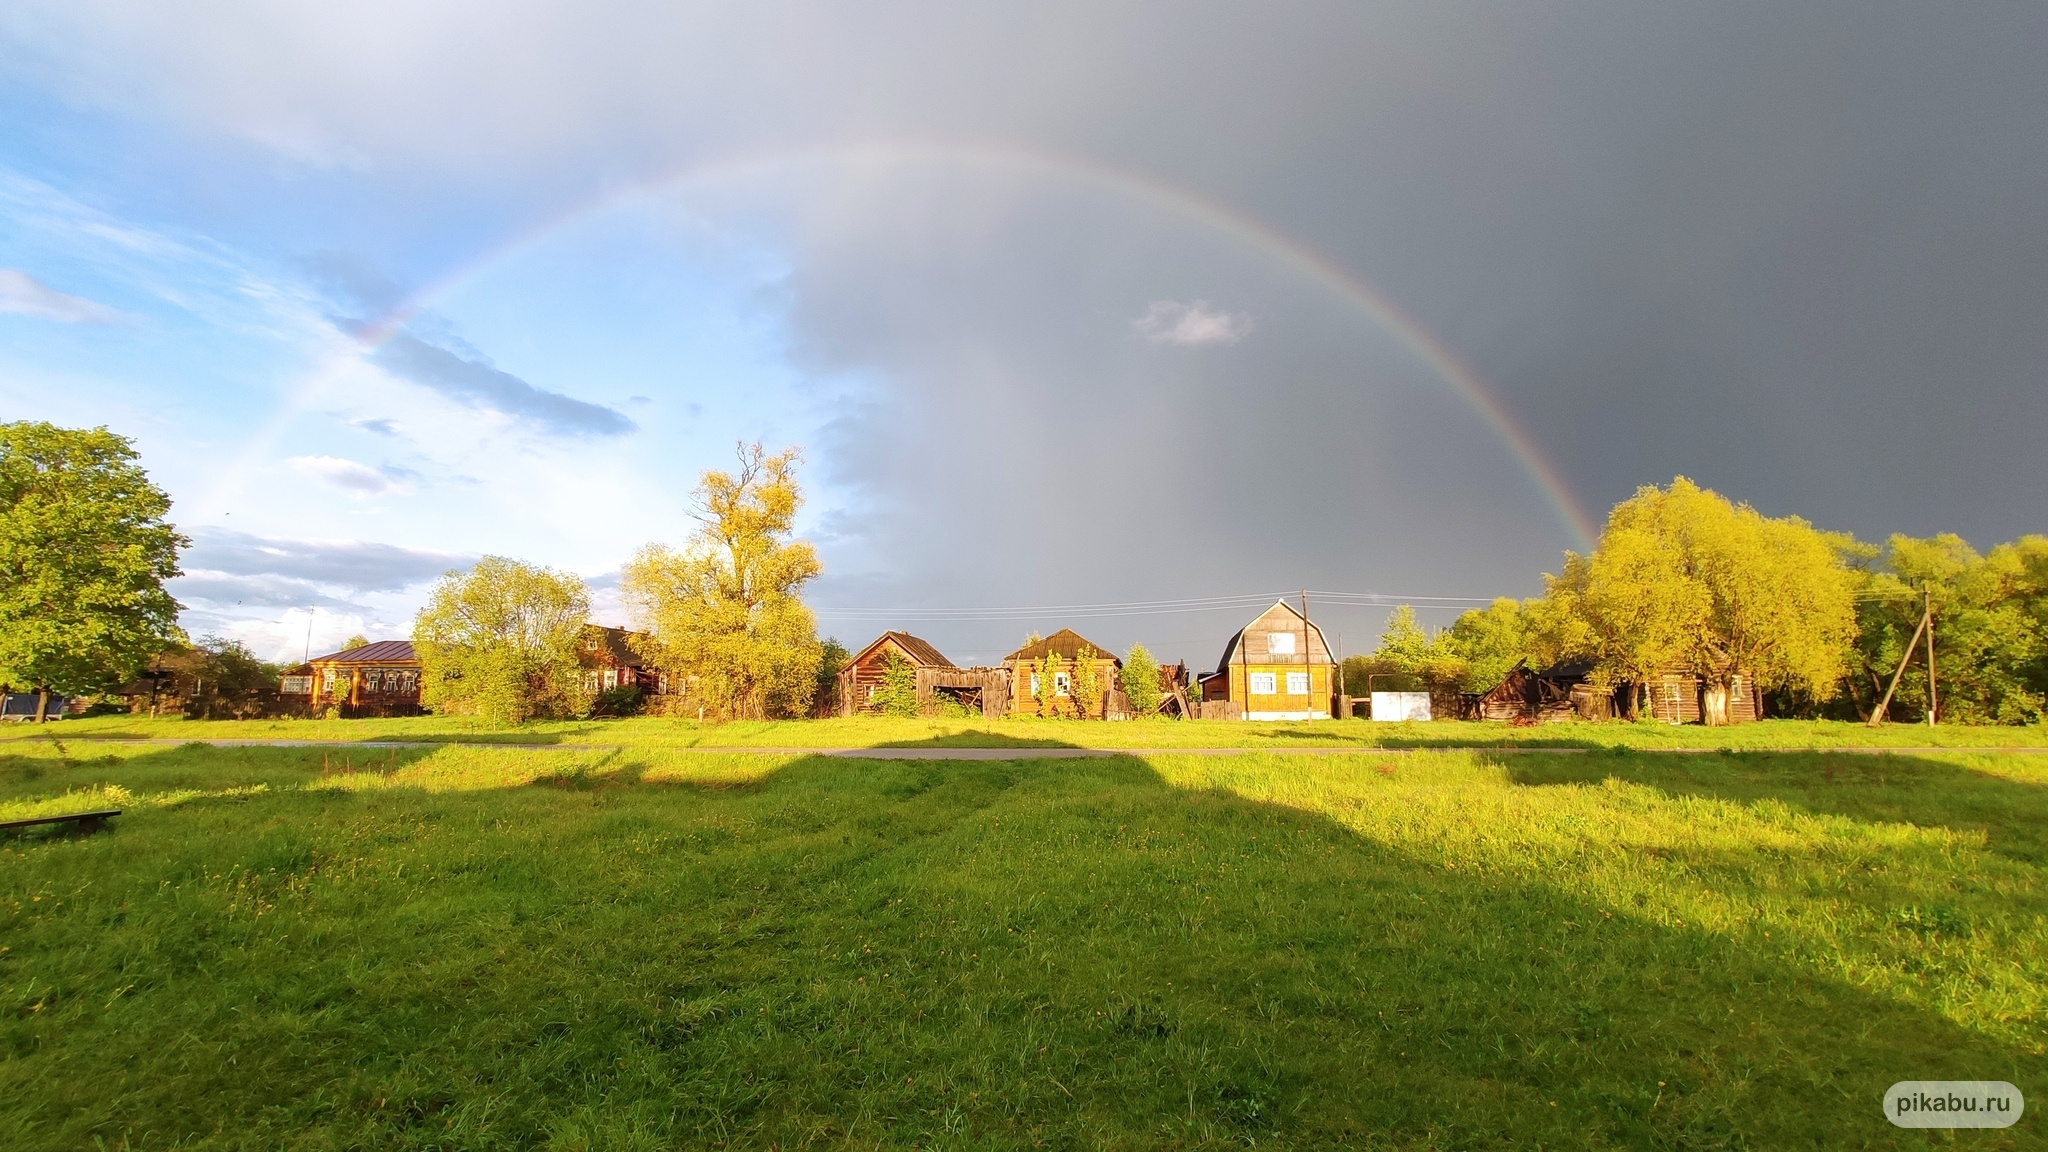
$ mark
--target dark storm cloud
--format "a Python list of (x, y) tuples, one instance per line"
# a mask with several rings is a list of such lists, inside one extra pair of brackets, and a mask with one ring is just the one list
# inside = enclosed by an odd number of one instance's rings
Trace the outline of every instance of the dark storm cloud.
[[(180, 561), (193, 580), (213, 581), (203, 586), (227, 591), (258, 588), (256, 584), (223, 582), (228, 576), (273, 582), (268, 587), (283, 589), (276, 581), (297, 581), (348, 588), (360, 592), (397, 591), (426, 582), (449, 570), (466, 567), (476, 559), (472, 556), (414, 549), (367, 541), (300, 540), (260, 536), (215, 528), (200, 528), (193, 533), (194, 543)], [(285, 599), (284, 604), (307, 603), (302, 599)]]
[(467, 405), (520, 419), (555, 434), (613, 436), (633, 432), (637, 426), (631, 419), (613, 409), (535, 387), (524, 380), (480, 360), (468, 359), (400, 331), (385, 340), (371, 357), (376, 364), (395, 375)]

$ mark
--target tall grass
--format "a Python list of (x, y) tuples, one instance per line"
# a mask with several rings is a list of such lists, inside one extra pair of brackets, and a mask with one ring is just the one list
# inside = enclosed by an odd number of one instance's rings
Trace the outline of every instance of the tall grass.
[[(1815, 753), (1264, 756), (1160, 756), (1024, 762), (887, 762), (664, 750), (157, 748), (27, 742), (0, 747), (0, 815), (121, 792), (128, 814), (94, 837), (34, 833), (0, 842), (0, 1147), (1241, 1147), (1919, 1147), (1936, 1141), (1884, 1122), (1880, 1094), (1898, 1079), (2004, 1079), (2048, 1093), (2043, 1008), (2048, 761), (1983, 753), (1868, 758)], [(1971, 1133), (1974, 1148), (2035, 1147), (2034, 1116), (2007, 1132)]]

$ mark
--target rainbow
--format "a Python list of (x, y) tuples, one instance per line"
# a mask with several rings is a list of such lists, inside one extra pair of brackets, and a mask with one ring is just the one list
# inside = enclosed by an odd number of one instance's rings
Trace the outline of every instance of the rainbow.
[(1309, 246), (1244, 211), (1150, 175), (1092, 159), (1006, 143), (896, 141), (824, 145), (756, 153), (688, 166), (658, 177), (613, 188), (541, 220), (421, 288), (396, 307), (363, 326), (303, 382), (246, 445), (237, 475), (264, 453), (284, 427), (313, 405), (346, 367), (371, 352), (437, 302), (507, 258), (575, 224), (633, 201), (800, 166), (834, 166), (970, 168), (1017, 176), (1073, 182), (1104, 191), (1140, 207), (1188, 220), (1220, 233), (1336, 294), (1395, 340), (1478, 415), (1508, 448), (1581, 550), (1589, 549), (1597, 531), (1557, 470), (1474, 371), (1381, 290)]

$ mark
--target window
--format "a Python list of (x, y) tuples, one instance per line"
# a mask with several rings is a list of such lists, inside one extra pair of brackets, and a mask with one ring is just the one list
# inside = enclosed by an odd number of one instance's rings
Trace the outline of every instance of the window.
[(596, 693), (599, 689), (599, 674), (595, 671), (586, 671), (583, 675), (583, 690), (587, 693)]
[(1296, 653), (1295, 636), (1292, 632), (1276, 632), (1267, 634), (1267, 650), (1270, 655), (1292, 655)]
[(1254, 672), (1249, 674), (1249, 694), (1256, 695), (1276, 695), (1276, 674), (1271, 672)]
[(618, 671), (615, 669), (608, 669), (604, 671), (603, 678), (604, 687), (609, 690), (618, 687)]
[(1287, 672), (1286, 677), (1287, 695), (1294, 696), (1307, 696), (1310, 692), (1310, 678), (1308, 672)]
[(1030, 694), (1035, 697), (1040, 694), (1040, 678), (1037, 672), (1030, 673)]
[(311, 694), (313, 677), (300, 675), (282, 677), (281, 692), (285, 694)]
[(1065, 672), (1055, 673), (1055, 681), (1054, 685), (1056, 696), (1066, 696), (1070, 694), (1071, 686), (1071, 679), (1069, 674)]

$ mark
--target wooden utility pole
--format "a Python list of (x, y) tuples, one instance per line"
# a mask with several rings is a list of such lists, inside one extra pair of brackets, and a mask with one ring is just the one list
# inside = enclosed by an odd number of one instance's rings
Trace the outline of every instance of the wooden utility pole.
[(1883, 698), (1871, 715), (1867, 726), (1876, 727), (1883, 723), (1891, 700), (1919, 641), (1923, 632), (1927, 633), (1930, 664), (1930, 710), (1929, 723), (1933, 724), (1931, 708), (1932, 696), (1934, 688), (1932, 656), (1933, 652), (1931, 614), (1931, 600), (1929, 600), (1914, 634), (1905, 647), (1899, 665)]
[(1934, 635), (1931, 610), (1931, 587), (1923, 588), (1924, 598), (1923, 619), (1925, 623), (1927, 657), (1929, 680), (1929, 694), (1926, 720), (1930, 727), (1935, 726), (1937, 722), (1938, 705)]
[(1308, 609), (1305, 589), (1300, 592), (1302, 611), (1302, 651), (1307, 692), (1312, 708), (1314, 698), (1312, 663)]

